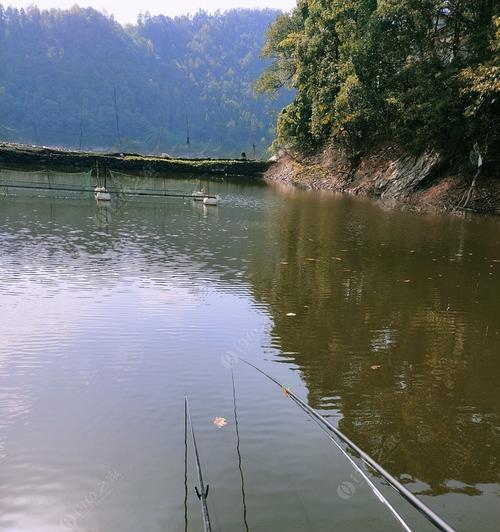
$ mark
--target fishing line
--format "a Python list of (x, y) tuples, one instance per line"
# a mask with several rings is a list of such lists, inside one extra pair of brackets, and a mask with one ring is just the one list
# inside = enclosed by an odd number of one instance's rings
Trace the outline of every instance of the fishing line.
[(189, 415), (187, 399), (188, 394), (186, 384), (186, 374), (185, 367), (182, 365), (182, 376), (184, 395), (185, 399), (184, 404), (184, 524), (185, 532), (188, 532), (189, 524), (188, 492), (188, 460), (189, 456), (188, 441), (188, 419)]
[(280, 387), (297, 405), (301, 407), (306, 414), (311, 417), (327, 431), (335, 435), (352, 450), (363, 462), (363, 463), (382, 476), (398, 493), (421, 513), (437, 528), (445, 532), (455, 532), (455, 530), (425, 504), (387, 471), (346, 436), (338, 429), (333, 426), (329, 421), (283, 385), (277, 380), (267, 373), (251, 363), (243, 359), (238, 359), (240, 360), (260, 373)]
[(233, 401), (235, 424), (235, 428), (237, 439), (237, 446), (238, 464), (241, 480), (241, 485), (243, 508), (243, 516), (245, 527), (246, 532), (249, 532), (249, 528), (247, 518), (247, 511), (246, 498), (244, 477), (243, 473), (242, 464), (242, 459), (240, 449), (240, 443), (239, 424), (237, 415), (236, 398), (234, 375), (233, 367), (231, 367), (232, 390), (233, 394)]
[(185, 532), (188, 532), (188, 418), (187, 401), (184, 404), (184, 512)]

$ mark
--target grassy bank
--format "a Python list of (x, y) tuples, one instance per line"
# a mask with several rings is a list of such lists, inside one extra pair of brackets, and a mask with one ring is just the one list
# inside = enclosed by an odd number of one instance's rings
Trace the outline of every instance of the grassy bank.
[(150, 176), (156, 174), (197, 174), (231, 176), (260, 176), (268, 170), (272, 163), (239, 159), (180, 159), (164, 157), (146, 156), (138, 154), (82, 152), (43, 147), (5, 143), (0, 143), (0, 166), (5, 168), (34, 170), (45, 169), (64, 171), (86, 171), (95, 166), (96, 162), (113, 170), (127, 173)]

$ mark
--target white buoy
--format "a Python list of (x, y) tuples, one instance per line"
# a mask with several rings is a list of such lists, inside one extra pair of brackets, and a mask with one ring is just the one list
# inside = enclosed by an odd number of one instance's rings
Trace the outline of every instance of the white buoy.
[(192, 199), (195, 201), (202, 201), (206, 198), (206, 194), (204, 192), (200, 191), (196, 191), (192, 193)]
[(111, 194), (107, 191), (105, 187), (96, 187), (94, 192), (95, 198), (98, 201), (108, 202), (111, 201)]
[(100, 169), (99, 164), (100, 163), (96, 162), (96, 175), (97, 185), (94, 190), (95, 199), (98, 201), (107, 202), (111, 201), (111, 195), (108, 191), (106, 187), (106, 171), (104, 177), (104, 186), (98, 186), (102, 182), (100, 178)]
[(204, 205), (210, 206), (214, 206), (218, 205), (218, 198), (216, 197), (205, 197), (203, 200)]

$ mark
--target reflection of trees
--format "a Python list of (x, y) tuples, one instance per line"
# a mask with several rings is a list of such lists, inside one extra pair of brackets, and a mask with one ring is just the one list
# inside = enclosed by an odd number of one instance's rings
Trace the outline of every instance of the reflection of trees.
[[(434, 493), (451, 489), (450, 479), (469, 485), (498, 481), (500, 391), (498, 386), (499, 362), (498, 286), (496, 258), (497, 223), (483, 219), (469, 223), (456, 219), (385, 213), (372, 204), (345, 199), (334, 203), (303, 195), (266, 204), (267, 189), (254, 188), (248, 204), (239, 195), (241, 184), (211, 184), (211, 190), (234, 196), (217, 211), (207, 213), (188, 202), (131, 202), (105, 225), (95, 223), (96, 206), (93, 202), (33, 200), (33, 212), (29, 212), (29, 201), (0, 200), (0, 236), (2, 267), (10, 276), (17, 268), (20, 275), (59, 287), (65, 279), (78, 284), (78, 276), (85, 276), (85, 284), (106, 288), (135, 275), (158, 285), (170, 274), (174, 284), (182, 278), (195, 288), (206, 282), (220, 282), (241, 289), (242, 272), (247, 272), (257, 298), (266, 304), (274, 319), (273, 342), (296, 363), (309, 390), (309, 404), (331, 412), (340, 411), (342, 429), (393, 473), (427, 481)], [(289, 311), (298, 314), (295, 318), (285, 316)]]
[[(344, 200), (334, 203), (302, 198), (290, 201), (285, 215), (270, 217), (269, 230), (272, 239), (277, 240), (280, 252), (278, 261), (255, 264), (253, 280), (257, 297), (267, 303), (274, 318), (274, 342), (297, 363), (309, 392), (309, 404), (325, 410), (338, 410), (342, 416), (340, 427), (393, 473), (419, 479), (429, 484), (433, 493), (454, 489), (447, 482), (455, 480), (468, 485), (459, 489), (472, 493), (470, 485), (499, 481), (500, 440), (497, 427), (500, 407), (499, 361), (498, 284), (490, 274), (492, 261), (498, 251), (496, 224), (487, 220), (470, 222), (442, 217), (419, 217), (403, 213), (385, 213), (372, 204)], [(286, 317), (287, 312), (297, 312), (297, 318)]]

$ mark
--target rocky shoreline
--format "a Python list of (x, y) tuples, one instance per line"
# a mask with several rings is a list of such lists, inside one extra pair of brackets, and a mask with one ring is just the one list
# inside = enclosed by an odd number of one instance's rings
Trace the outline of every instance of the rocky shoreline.
[(265, 177), (268, 181), (286, 183), (307, 190), (325, 190), (379, 198), (384, 204), (407, 206), (417, 210), (427, 211), (472, 212), (492, 214), (500, 214), (500, 179), (498, 167), (486, 164), (480, 171), (470, 165), (458, 164), (446, 159), (436, 152), (430, 150), (418, 156), (406, 153), (394, 146), (379, 147), (367, 154), (354, 168), (337, 148), (330, 146), (314, 156), (298, 157), (285, 152), (281, 154), (276, 164), (267, 170)]

